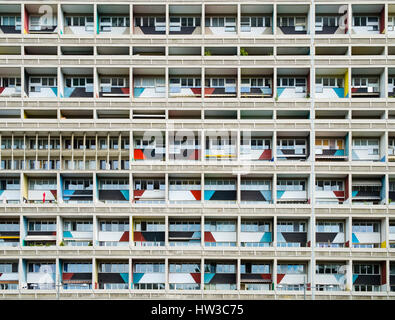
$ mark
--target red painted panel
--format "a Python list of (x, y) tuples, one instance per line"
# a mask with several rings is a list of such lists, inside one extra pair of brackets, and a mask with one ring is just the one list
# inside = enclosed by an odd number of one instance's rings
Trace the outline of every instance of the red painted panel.
[(134, 241), (146, 241), (141, 232), (139, 232), (135, 231), (134, 234)]
[(344, 198), (344, 191), (333, 191), (333, 192), (337, 198)]
[(134, 198), (141, 197), (145, 191), (146, 190), (134, 190)]
[(381, 263), (381, 282), (382, 286), (384, 284), (386, 284), (386, 262), (384, 261), (382, 262)]
[(65, 280), (71, 280), (72, 277), (74, 273), (63, 273), (62, 275), (62, 279)]
[(207, 242), (216, 242), (216, 241), (211, 232), (204, 232), (204, 241)]
[(285, 275), (286, 274), (277, 274), (277, 284), (279, 284), (283, 279)]
[(270, 149), (266, 149), (268, 150), (264, 150), (259, 158), (259, 160), (271, 160), (272, 156), (272, 150)]
[(50, 190), (51, 194), (53, 195), (56, 200), (57, 198), (57, 190)]
[(204, 91), (205, 96), (212, 95), (215, 89), (216, 88), (205, 88)]
[(189, 156), (189, 160), (199, 160), (200, 150), (194, 150), (193, 154), (192, 152), (191, 155)]
[(128, 242), (129, 240), (129, 231), (125, 231), (127, 232), (124, 232), (119, 241), (122, 242)]
[(0, 95), (5, 89), (5, 87), (0, 87)]
[(263, 279), (270, 280), (272, 279), (272, 275), (270, 274), (261, 274), (261, 278)]
[(190, 88), (190, 89), (194, 95), (201, 95), (202, 91), (201, 88)]
[(134, 159), (137, 160), (143, 160), (145, 159), (144, 154), (142, 149), (134, 149)]
[(190, 191), (196, 200), (201, 200), (201, 190), (190, 190)]
[(24, 13), (24, 31), (27, 33), (29, 33), (29, 14), (25, 6)]
[(349, 181), (348, 176), (345, 180), (345, 199), (346, 201), (349, 197), (349, 192), (348, 194), (349, 186)]
[(385, 7), (383, 7), (382, 11), (380, 13), (380, 18), (379, 23), (380, 33), (384, 33), (385, 29)]
[(124, 94), (128, 94), (129, 96), (130, 92), (130, 88), (121, 88), (121, 90)]
[(199, 283), (200, 285), (201, 281), (201, 273), (191, 273), (192, 278), (194, 279), (195, 283)]

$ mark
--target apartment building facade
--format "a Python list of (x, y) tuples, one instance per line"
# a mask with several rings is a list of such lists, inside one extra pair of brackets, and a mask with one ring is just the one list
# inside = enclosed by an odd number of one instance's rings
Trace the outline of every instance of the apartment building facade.
[(0, 298), (5, 299), (35, 298), (142, 299), (393, 299), (395, 295), (395, 36), (395, 5), (390, 1), (253, 1), (130, 1), (13, 0), (0, 2)]

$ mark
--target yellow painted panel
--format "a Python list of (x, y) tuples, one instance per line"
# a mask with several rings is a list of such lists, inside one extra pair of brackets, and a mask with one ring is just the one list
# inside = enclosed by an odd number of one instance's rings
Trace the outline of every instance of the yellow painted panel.
[(321, 146), (322, 142), (322, 139), (315, 139), (315, 145), (317, 146)]
[(323, 140), (323, 146), (328, 146), (329, 144), (329, 140)]
[(344, 97), (347, 97), (349, 93), (349, 83), (348, 81), (349, 77), (349, 73), (347, 68), (345, 75), (344, 76)]
[(386, 241), (385, 241), (381, 243), (381, 248), (386, 248)]

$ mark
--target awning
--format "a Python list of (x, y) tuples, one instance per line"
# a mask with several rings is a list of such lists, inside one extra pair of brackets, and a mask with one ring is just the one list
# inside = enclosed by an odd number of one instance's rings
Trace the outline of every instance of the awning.
[(93, 282), (90, 280), (63, 280), (63, 283), (68, 284), (81, 284), (85, 283), (90, 284)]
[(241, 283), (272, 283), (272, 280), (270, 279), (241, 279)]
[(352, 186), (377, 186), (381, 187), (382, 185), (381, 181), (377, 180), (355, 180), (357, 181), (352, 181)]
[(34, 236), (30, 235), (25, 237), (24, 240), (29, 241), (44, 241), (46, 240), (51, 241), (56, 241), (56, 236), (43, 236), (45, 235), (39, 236)]

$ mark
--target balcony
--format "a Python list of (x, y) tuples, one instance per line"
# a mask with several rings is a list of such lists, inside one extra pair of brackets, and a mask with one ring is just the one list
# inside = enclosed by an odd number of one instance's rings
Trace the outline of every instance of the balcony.
[(156, 204), (164, 203), (166, 198), (165, 194), (166, 190), (165, 185), (165, 181), (162, 177), (158, 177), (146, 178), (136, 176), (134, 179), (134, 190), (133, 201), (136, 203), (147, 203), (145, 204), (154, 203), (158, 203)]
[(206, 178), (204, 188), (204, 201), (207, 203), (227, 203), (231, 204), (236, 202), (236, 179), (232, 178)]
[(393, 4), (389, 4), (388, 7), (388, 19), (386, 32), (389, 36), (393, 37), (395, 34), (395, 5)]
[(28, 225), (27, 231), (26, 235), (23, 240), (24, 246), (56, 246), (56, 221), (51, 219), (52, 220), (35, 220), (29, 219), (31, 220), (26, 220)]
[(0, 98), (22, 97), (21, 96), (21, 70), (18, 68), (0, 68)]
[(27, 92), (25, 92), (25, 96), (32, 98), (57, 98), (58, 94), (58, 89), (57, 68), (29, 68), (25, 68), (25, 83), (27, 83)]
[(385, 247), (385, 240), (382, 244), (381, 227), (381, 222), (377, 220), (358, 220), (354, 219), (352, 223), (352, 248), (376, 248)]
[(176, 132), (169, 132), (169, 160), (178, 161), (197, 161), (201, 160), (201, 155), (200, 136), (199, 132), (193, 131), (194, 132), (188, 131), (182, 132), (181, 130)]
[(120, 261), (113, 261), (99, 262), (98, 267), (98, 283), (95, 283), (95, 289), (102, 289), (111, 290), (118, 289), (116, 290), (128, 289), (129, 277), (129, 265), (128, 261), (118, 260)]
[(201, 19), (202, 13), (201, 6), (185, 5), (170, 5), (169, 8), (170, 21), (169, 22), (169, 35), (202, 35)]
[(352, 161), (376, 161), (385, 162), (385, 154), (383, 154), (385, 150), (381, 146), (383, 142), (384, 137), (371, 136), (358, 136), (358, 133), (355, 133), (352, 140)]
[(63, 185), (63, 190), (62, 194), (63, 198), (63, 202), (68, 203), (89, 203), (93, 201), (93, 180), (84, 176), (74, 176), (72, 175), (70, 176), (61, 176), (61, 185)]
[(333, 204), (342, 204), (349, 201), (347, 201), (349, 197), (348, 194), (348, 187), (349, 185), (348, 180), (348, 176), (337, 176), (333, 175), (332, 177), (316, 177), (316, 181), (315, 198), (317, 204), (326, 204), (324, 205)]
[(241, 69), (241, 86), (240, 88), (241, 98), (273, 98), (273, 69), (261, 69), (258, 68), (254, 69)]
[(51, 8), (47, 8), (44, 13), (41, 10), (42, 4), (24, 4), (24, 21), (25, 19), (24, 32), (26, 34), (57, 34), (58, 30), (58, 21), (57, 16), (58, 14), (57, 9), (57, 5), (47, 5)]
[(337, 99), (348, 98), (349, 91), (348, 69), (337, 68), (335, 69), (316, 69), (315, 90), (315, 98), (320, 99)]
[(240, 160), (247, 161), (273, 161), (272, 148), (272, 137), (267, 135), (267, 133), (263, 132), (242, 132), (241, 135), (240, 156)]
[(346, 278), (346, 269), (345, 264), (331, 263), (317, 263), (316, 268), (315, 279), (315, 283), (319, 291), (344, 291), (346, 288), (347, 279)]
[(169, 290), (200, 290), (201, 276), (200, 266), (200, 262), (177, 262), (169, 264)]
[(60, 98), (94, 98), (93, 68), (61, 68), (61, 81), (65, 86), (60, 88)]
[(0, 5), (0, 34), (21, 34), (21, 5), (19, 4), (11, 4), (9, 5), (4, 4)]
[(309, 5), (277, 5), (277, 35), (304, 35), (309, 33), (309, 20), (310, 10)]
[(78, 36), (93, 35), (97, 29), (94, 26), (94, 6), (89, 4), (85, 5), (72, 5), (62, 4), (60, 13), (62, 24), (60, 24), (60, 35), (74, 35)]
[(305, 98), (309, 98), (310, 92), (310, 70), (306, 68), (295, 69), (291, 69), (279, 68), (277, 71), (277, 99), (286, 99)]
[(277, 247), (281, 248), (282, 247), (294, 247), (298, 248), (303, 247), (310, 247), (310, 241), (308, 241), (307, 228), (307, 221), (291, 220), (279, 220), (277, 223)]
[(68, 246), (89, 246), (93, 245), (93, 225), (92, 220), (65, 220), (63, 227), (63, 245)]
[(236, 145), (236, 137), (235, 132), (206, 132), (205, 155), (205, 159), (213, 161), (224, 160), (236, 160), (237, 156)]
[(26, 282), (27, 288), (33, 290), (55, 290), (56, 274), (56, 264), (53, 262), (30, 262), (24, 261), (24, 264), (27, 265)]
[(169, 68), (169, 98), (191, 98), (195, 97), (197, 98), (201, 97), (201, 69), (181, 69)]
[(99, 201), (106, 203), (125, 203), (129, 202), (129, 179), (125, 177), (121, 177), (117, 178), (118, 177), (108, 178), (104, 176), (99, 178), (98, 183), (98, 193)]
[(165, 98), (166, 96), (165, 69), (160, 68), (134, 68), (133, 71), (133, 98)]
[(386, 261), (380, 262), (362, 262), (355, 261), (353, 264), (353, 292), (378, 292), (386, 290), (386, 286), (385, 279), (383, 279), (383, 274), (385, 274), (386, 265)]
[[(19, 220), (11, 219), (3, 219), (1, 220), (0, 221), (0, 248), (5, 247), (19, 247), (20, 237), (20, 227)], [(0, 278), (0, 283), (1, 281), (1, 276)]]
[(385, 177), (366, 177), (352, 176), (352, 203), (368, 205), (376, 204), (375, 205), (381, 204), (385, 204)]
[(149, 7), (142, 5), (134, 5), (133, 8), (134, 23), (133, 34), (138, 35), (166, 35), (166, 7), (162, 5), (150, 5)]
[(224, 261), (220, 263), (216, 262), (207, 261), (204, 266), (205, 270), (204, 275), (204, 290), (236, 290), (237, 277), (236, 270), (236, 265), (230, 262), (228, 263)]
[(27, 200), (30, 203), (57, 203), (57, 184), (56, 177), (51, 175), (52, 176), (42, 177), (38, 179), (34, 178), (30, 178), (28, 181)]
[(241, 36), (251, 37), (263, 35), (273, 35), (273, 20), (272, 22), (273, 14), (273, 5), (241, 5), (241, 23), (240, 28)]
[(277, 264), (277, 290), (294, 291), (302, 291), (307, 282), (307, 264), (302, 264), (295, 263), (291, 264)]
[(297, 133), (299, 137), (297, 138), (292, 138), (287, 136), (288, 133), (277, 133), (277, 160), (297, 160), (301, 161), (306, 160), (309, 156), (309, 151), (310, 147), (309, 144), (308, 133)]
[(240, 290), (273, 290), (273, 282), (271, 270), (271, 264), (265, 264), (260, 262), (248, 261), (243, 261), (240, 266), (241, 270), (240, 271)]
[(322, 220), (316, 220), (316, 229), (315, 233), (316, 247), (321, 248), (342, 248), (350, 245), (348, 241), (346, 244), (345, 233), (345, 225), (346, 225), (344, 221)]
[(315, 5), (315, 31), (316, 35), (325, 35), (334, 34), (336, 35), (347, 34), (349, 28), (347, 24), (347, 7), (339, 5)]
[(134, 140), (133, 161), (165, 161), (166, 156), (166, 152), (165, 139), (162, 132), (155, 131), (157, 132), (135, 132)]
[(365, 5), (360, 4), (352, 5), (352, 25), (351, 34), (362, 35), (368, 35), (383, 34), (385, 31), (385, 7), (383, 4)]
[(384, 86), (386, 80), (384, 74), (384, 68), (352, 68), (352, 72), (351, 95), (352, 98), (383, 98), (386, 96), (385, 89), (385, 84)]
[(92, 289), (92, 262), (76, 261), (63, 261), (63, 269), (61, 275), (62, 282), (63, 288), (67, 290), (71, 290), (76, 289), (76, 290), (87, 289)]
[(101, 36), (115, 36), (130, 35), (130, 18), (129, 5), (115, 5), (97, 5), (97, 14), (98, 28), (97, 33)]
[(125, 219), (115, 219), (107, 220), (103, 219), (99, 221), (99, 229), (97, 241), (97, 245), (103, 247), (114, 247), (129, 246), (129, 220)]
[(129, 68), (98, 68), (99, 86), (99, 98), (130, 98), (129, 72)]
[(205, 5), (205, 35), (212, 36), (231, 36), (237, 34), (237, 5)]
[(239, 236), (240, 238), (240, 243), (241, 247), (252, 248), (250, 247), (255, 247), (259, 248), (264, 247), (271, 247), (273, 242), (272, 225), (272, 221), (259, 220), (255, 220), (243, 219), (241, 223), (241, 231)]
[(19, 279), (18, 266), (18, 262), (14, 261), (6, 261), (2, 260), (0, 264), (0, 290), (16, 290), (18, 289)]
[(271, 204), (273, 200), (272, 199), (272, 182), (271, 177), (267, 178), (254, 176), (253, 178), (249, 176), (246, 176), (241, 178), (241, 200), (243, 204)]
[(317, 133), (316, 132), (315, 147), (315, 161), (347, 161), (348, 157), (348, 145), (349, 137), (347, 132), (344, 136), (336, 137), (324, 137)]
[(388, 97), (391, 98), (395, 97), (395, 68), (388, 68)]
[(184, 204), (189, 203), (191, 204), (200, 203), (201, 199), (201, 188), (200, 177), (189, 177), (191, 178), (185, 177), (180, 178), (174, 177), (169, 178), (169, 199), (170, 203), (174, 203), (176, 204), (180, 203)]
[(206, 68), (205, 71), (205, 81), (204, 98), (233, 98), (237, 97), (237, 69), (214, 69)]
[(7, 175), (7, 179), (3, 179), (6, 177), (0, 177), (0, 201), (3, 203), (20, 203), (21, 195), (20, 180), (18, 176)]
[(163, 219), (150, 220), (141, 220), (137, 219), (134, 221), (133, 232), (133, 241), (136, 247), (159, 246), (165, 246), (165, 223)]
[(155, 290), (164, 290), (165, 288), (166, 277), (165, 268), (165, 262), (150, 262), (143, 261), (139, 262), (133, 262), (133, 279), (132, 283), (133, 289), (142, 290), (152, 289)]
[(169, 220), (169, 245), (174, 247), (185, 246), (192, 247), (201, 246), (201, 225), (199, 220), (188, 219), (182, 220), (178, 219), (176, 220)]

